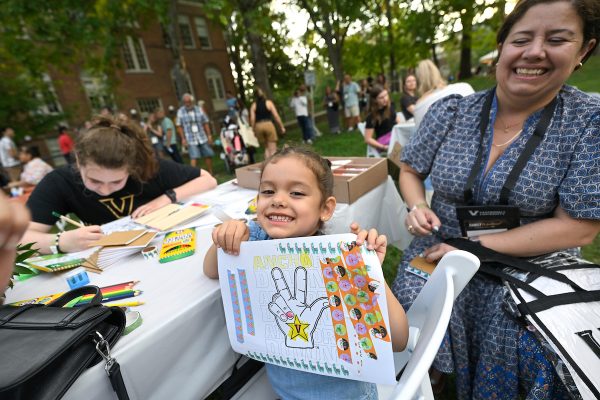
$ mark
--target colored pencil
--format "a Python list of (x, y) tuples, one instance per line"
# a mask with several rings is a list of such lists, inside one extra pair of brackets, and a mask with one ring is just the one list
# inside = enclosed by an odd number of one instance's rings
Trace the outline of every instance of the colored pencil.
[(80, 228), (84, 227), (84, 224), (81, 223), (70, 218), (60, 214), (54, 211), (52, 211), (52, 215), (60, 219), (65, 222), (67, 222), (71, 224)]

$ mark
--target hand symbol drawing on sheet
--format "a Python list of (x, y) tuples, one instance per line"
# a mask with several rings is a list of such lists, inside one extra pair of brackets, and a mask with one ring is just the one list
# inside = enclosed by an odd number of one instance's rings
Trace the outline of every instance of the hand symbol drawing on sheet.
[(272, 269), (271, 274), (275, 285), (276, 291), (268, 305), (268, 309), (274, 316), (279, 329), (283, 334), (285, 338), (285, 343), (287, 347), (296, 348), (314, 348), (313, 334), (324, 310), (329, 306), (327, 298), (323, 297), (317, 299), (309, 305), (306, 303), (307, 285), (307, 272), (305, 268), (301, 267), (296, 268), (294, 275), (294, 291), (293, 295), (280, 268), (276, 267)]

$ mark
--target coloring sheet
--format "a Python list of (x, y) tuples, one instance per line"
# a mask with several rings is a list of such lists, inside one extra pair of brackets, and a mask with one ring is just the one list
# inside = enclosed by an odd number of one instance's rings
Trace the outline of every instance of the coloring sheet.
[(220, 283), (230, 343), (235, 351), (261, 361), (281, 366), (319, 374), (384, 384), (395, 384), (395, 378), (383, 273), (376, 253), (354, 243), (356, 234), (344, 234), (291, 239), (243, 242), (239, 256), (229, 256), (219, 249), (218, 258)]

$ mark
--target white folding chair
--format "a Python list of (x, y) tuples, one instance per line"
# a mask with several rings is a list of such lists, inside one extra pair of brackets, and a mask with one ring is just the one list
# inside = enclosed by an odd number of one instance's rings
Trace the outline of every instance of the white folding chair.
[[(367, 144), (366, 155), (368, 157), (381, 158), (382, 154), (375, 148)], [(364, 139), (365, 133), (366, 122), (360, 122), (357, 126), (359, 130), (363, 137)]]
[(455, 250), (446, 254), (440, 261), (407, 313), (409, 325), (409, 338), (406, 349), (400, 353), (394, 353), (394, 360), (397, 373), (404, 368), (402, 375), (396, 386), (378, 385), (380, 399), (406, 400), (413, 399), (434, 399), (428, 371), (440, 347), (449, 322), (454, 301), (478, 269), (480, 264), (479, 259), (471, 253), (459, 250)]

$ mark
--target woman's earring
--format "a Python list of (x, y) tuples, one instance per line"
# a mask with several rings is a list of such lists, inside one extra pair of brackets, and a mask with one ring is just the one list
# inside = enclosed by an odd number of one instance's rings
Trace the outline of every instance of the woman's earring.
[(583, 63), (581, 62), (579, 62), (577, 66), (576, 65), (575, 70), (579, 70), (581, 67), (582, 69)]

